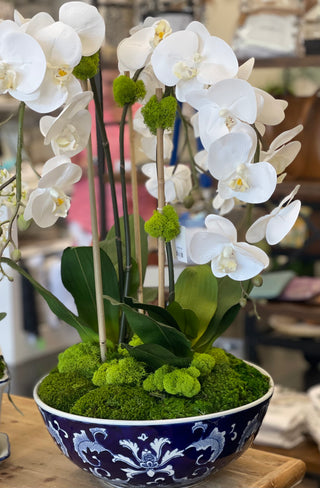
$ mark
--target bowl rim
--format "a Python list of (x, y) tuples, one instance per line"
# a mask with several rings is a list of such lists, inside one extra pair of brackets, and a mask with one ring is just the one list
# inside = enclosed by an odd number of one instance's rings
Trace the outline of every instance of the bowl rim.
[(265, 370), (259, 366), (248, 361), (244, 361), (248, 364), (252, 366), (269, 378), (270, 386), (268, 391), (261, 397), (254, 401), (244, 405), (230, 409), (214, 413), (190, 417), (185, 417), (170, 419), (146, 420), (120, 420), (89, 417), (68, 413), (49, 406), (42, 401), (38, 395), (37, 391), (40, 384), (47, 375), (43, 376), (35, 385), (33, 391), (33, 397), (39, 409), (44, 410), (51, 414), (62, 417), (66, 419), (72, 420), (84, 423), (93, 423), (103, 425), (103, 424), (125, 426), (148, 426), (189, 423), (198, 422), (205, 420), (221, 417), (225, 417), (248, 409), (256, 406), (264, 402), (272, 397), (274, 390), (274, 382), (270, 374)]

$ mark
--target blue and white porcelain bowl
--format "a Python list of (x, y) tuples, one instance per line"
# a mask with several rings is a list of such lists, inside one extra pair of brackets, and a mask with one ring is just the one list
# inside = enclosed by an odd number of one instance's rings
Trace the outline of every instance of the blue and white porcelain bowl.
[[(6, 459), (10, 456), (10, 446), (9, 439), (6, 433), (0, 432), (0, 462), (4, 461)], [(6, 371), (2, 377), (1, 376), (0, 383), (0, 415), (1, 417), (1, 412), (2, 396), (4, 392), (8, 387), (10, 379)]]
[[(121, 421), (89, 418), (62, 412), (44, 404), (37, 395), (37, 384), (34, 391), (34, 397), (49, 432), (63, 453), (78, 466), (115, 487), (129, 487), (144, 488), (148, 486), (166, 487), (187, 486), (198, 483), (209, 475), (219, 470), (238, 457), (252, 444), (261, 424), (273, 392), (273, 383), (270, 377), (270, 389), (262, 398), (244, 406), (214, 414), (186, 418), (150, 421)], [(257, 368), (268, 376), (263, 369)]]

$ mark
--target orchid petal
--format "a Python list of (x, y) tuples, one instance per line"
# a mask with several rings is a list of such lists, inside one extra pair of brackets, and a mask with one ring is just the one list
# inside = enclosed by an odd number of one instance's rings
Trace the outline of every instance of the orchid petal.
[(286, 236), (293, 226), (299, 214), (301, 206), (301, 202), (297, 199), (281, 209), (273, 218), (269, 220), (267, 227), (266, 234), (266, 240), (270, 245), (274, 245), (278, 243)]
[(209, 214), (205, 220), (205, 224), (209, 232), (219, 234), (225, 236), (228, 240), (232, 241), (236, 241), (237, 237), (237, 231), (234, 225), (231, 221), (226, 218), (219, 215)]
[(261, 217), (256, 220), (250, 227), (247, 231), (246, 234), (246, 240), (250, 243), (255, 243), (259, 242), (263, 239), (265, 238), (267, 226), (270, 219), (271, 218), (269, 214)]
[(268, 93), (260, 89), (255, 88), (257, 98), (260, 97), (260, 101), (258, 104), (258, 109), (257, 120), (262, 123), (268, 125), (277, 125), (282, 122), (285, 116), (284, 111), (287, 105), (287, 101), (276, 99)]
[(238, 73), (237, 76), (239, 79), (248, 80), (252, 72), (254, 66), (255, 60), (253, 57), (251, 57), (239, 67)]
[(303, 125), (300, 124), (295, 127), (289, 130), (285, 131), (280, 134), (274, 139), (270, 145), (269, 150), (270, 151), (275, 150), (286, 144), (290, 141), (303, 130)]
[(152, 52), (152, 48), (149, 41), (154, 35), (154, 27), (149, 27), (140, 30), (135, 33), (131, 36), (122, 40), (119, 44), (117, 48), (117, 55), (119, 62), (128, 69), (134, 71), (141, 68), (145, 65), (147, 61), (149, 56)]
[(189, 247), (190, 257), (193, 262), (199, 264), (205, 264), (207, 263), (222, 252), (223, 247), (229, 243), (228, 239), (225, 236), (204, 231), (199, 231), (194, 234), (191, 239)]
[(59, 10), (59, 20), (64, 23), (72, 27), (77, 32), (82, 44), (82, 56), (90, 56), (99, 50), (104, 40), (105, 34), (105, 23), (103, 18), (96, 7), (79, 1), (71, 1), (63, 4)]
[(254, 276), (258, 275), (261, 271), (267, 267), (269, 263), (269, 259), (265, 252), (259, 248), (243, 242), (234, 245), (236, 255), (237, 263), (237, 267), (236, 271), (229, 273), (229, 277), (237, 281), (242, 281), (253, 278)]

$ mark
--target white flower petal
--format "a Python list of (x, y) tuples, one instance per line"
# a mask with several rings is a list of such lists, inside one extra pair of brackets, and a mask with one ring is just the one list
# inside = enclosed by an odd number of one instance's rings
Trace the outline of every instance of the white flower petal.
[(270, 219), (271, 218), (269, 214), (261, 217), (256, 220), (250, 227), (247, 231), (246, 236), (246, 240), (250, 243), (255, 243), (259, 242), (263, 239), (265, 238), (267, 226)]
[(238, 73), (237, 76), (239, 79), (248, 80), (252, 72), (254, 66), (255, 60), (253, 57), (251, 57), (239, 67)]
[(75, 1), (63, 3), (59, 10), (59, 20), (64, 23), (69, 25), (76, 31), (80, 38), (82, 45), (82, 56), (89, 56), (97, 52), (100, 48), (104, 40), (105, 34), (105, 23), (103, 18), (95, 6), (86, 4), (85, 2)]
[(119, 62), (122, 66), (122, 70), (125, 67), (130, 70), (134, 71), (143, 67), (147, 63), (148, 59), (152, 52), (152, 48), (150, 44), (150, 39), (154, 38), (154, 27), (150, 27), (139, 30), (131, 36), (122, 40), (119, 44), (117, 48), (117, 55)]
[(199, 264), (205, 264), (207, 263), (222, 252), (223, 247), (229, 243), (228, 239), (221, 235), (205, 231), (199, 231), (194, 234), (191, 239), (189, 247), (190, 257), (193, 262)]
[(32, 218), (39, 227), (46, 228), (51, 226), (58, 220), (58, 216), (54, 215), (55, 204), (50, 194), (50, 190), (46, 189), (35, 189), (31, 194), (24, 213), (25, 220), (29, 220)]
[(273, 140), (271, 144), (270, 143), (269, 151), (272, 151), (277, 149), (286, 144), (290, 141), (303, 130), (303, 125), (300, 124), (295, 127), (289, 130), (285, 131), (280, 134)]
[(75, 183), (81, 179), (82, 172), (81, 167), (75, 164), (66, 162), (60, 164), (55, 168), (50, 171), (46, 172), (40, 179), (38, 185), (39, 188), (49, 188), (54, 187), (58, 188), (62, 190), (67, 189), (71, 185)]
[(266, 240), (270, 245), (274, 245), (278, 243), (286, 236), (293, 226), (299, 214), (301, 206), (301, 202), (297, 199), (281, 209), (273, 218), (269, 220), (267, 227), (266, 234)]
[(276, 125), (282, 122), (285, 117), (284, 111), (287, 105), (287, 101), (276, 99), (268, 93), (260, 89), (255, 88), (256, 93), (258, 102), (258, 106), (257, 121), (264, 124), (269, 125)]
[(232, 242), (235, 242), (237, 238), (237, 231), (235, 227), (232, 222), (228, 219), (219, 215), (209, 214), (205, 220), (205, 224), (209, 232), (222, 235)]
[(229, 272), (229, 277), (237, 281), (243, 281), (252, 278), (260, 273), (264, 269), (269, 265), (269, 259), (265, 252), (259, 248), (246, 243), (238, 243), (234, 245), (237, 262), (237, 269), (233, 272)]
[(79, 37), (72, 27), (61, 22), (55, 22), (43, 28), (37, 33), (36, 38), (44, 51), (47, 58), (47, 62), (53, 67), (56, 68), (75, 67), (80, 62), (82, 55), (82, 45)]

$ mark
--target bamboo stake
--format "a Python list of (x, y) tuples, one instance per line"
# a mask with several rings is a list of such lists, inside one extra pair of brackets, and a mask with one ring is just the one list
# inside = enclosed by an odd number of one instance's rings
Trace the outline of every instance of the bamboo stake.
[[(161, 214), (165, 204), (164, 167), (163, 142), (164, 130), (158, 127), (157, 132), (157, 167), (158, 189), (158, 210)], [(158, 305), (163, 308), (165, 304), (164, 291), (164, 284), (165, 251), (165, 244), (164, 239), (160, 237), (158, 240)], [(162, 96), (162, 89), (158, 88), (156, 91), (157, 100), (161, 100)]]
[[(106, 339), (106, 332), (104, 308), (103, 297), (103, 291), (99, 241), (98, 222), (96, 200), (94, 176), (94, 169), (92, 149), (92, 141), (90, 135), (87, 147), (87, 170), (89, 191), (90, 209), (92, 236), (93, 260), (94, 270), (94, 275), (96, 299), (99, 341), (101, 362), (105, 362), (107, 352)], [(88, 84), (83, 88), (88, 89)]]
[[(135, 132), (133, 128), (133, 121), (132, 106), (130, 106), (128, 110), (128, 116), (129, 136), (130, 146), (131, 168), (131, 175), (132, 195), (133, 209), (134, 231), (135, 253), (136, 260), (138, 268), (139, 284), (137, 293), (138, 301), (143, 303), (143, 278), (142, 265), (141, 244), (140, 221), (138, 191), (137, 171), (135, 149)], [(130, 72), (125, 72), (126, 76), (130, 76)]]

